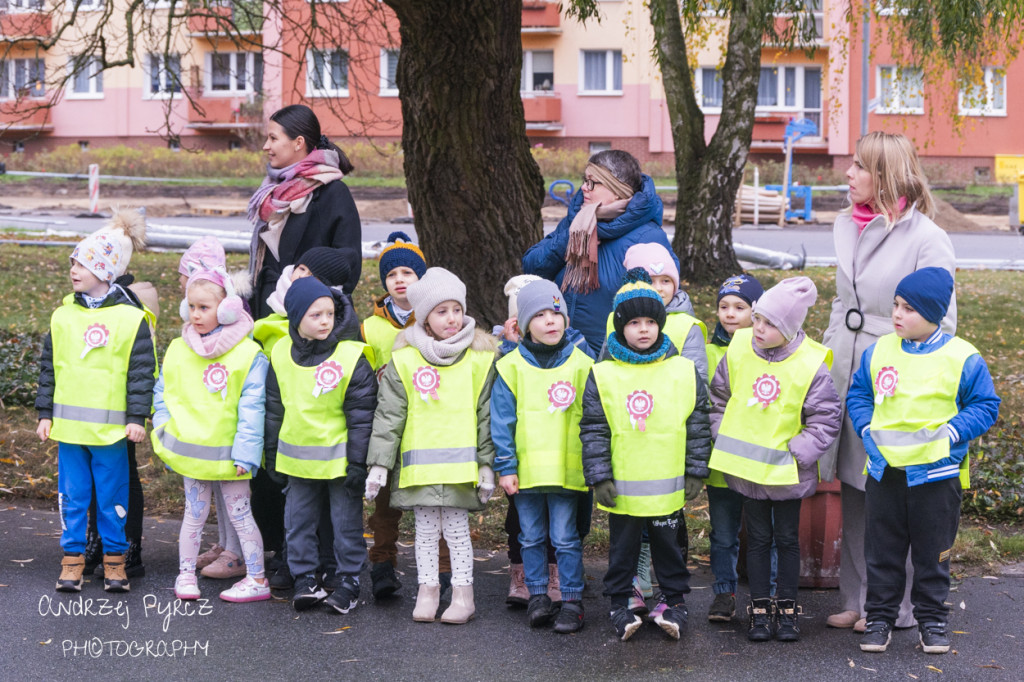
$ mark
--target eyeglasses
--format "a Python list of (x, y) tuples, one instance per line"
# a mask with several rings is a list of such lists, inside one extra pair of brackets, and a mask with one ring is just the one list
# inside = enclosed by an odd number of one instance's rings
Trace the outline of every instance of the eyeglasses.
[(582, 182), (581, 188), (587, 191), (594, 191), (595, 186), (604, 184), (599, 181), (589, 178), (585, 177)]

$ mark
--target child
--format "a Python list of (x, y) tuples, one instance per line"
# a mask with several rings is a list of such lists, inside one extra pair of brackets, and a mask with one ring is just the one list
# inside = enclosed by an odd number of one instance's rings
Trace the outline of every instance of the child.
[(358, 341), (358, 320), (348, 297), (327, 287), (313, 276), (294, 281), (285, 298), (290, 337), (275, 344), (267, 386), (267, 457), (278, 473), (287, 475), (285, 518), (288, 569), (295, 578), (293, 605), (297, 611), (312, 608), (327, 596), (316, 575), (320, 561), (317, 532), (325, 499), (328, 504), (333, 537), (323, 543), (332, 547), (335, 561), (334, 588), (326, 603), (338, 613), (347, 614), (357, 606), (360, 589), (359, 574), (367, 555), (362, 526), (362, 498), (366, 477), (366, 450), (377, 400), (377, 382), (369, 361), (370, 349)]
[[(711, 383), (712, 429), (715, 440), (710, 467), (724, 473), (730, 489), (743, 495), (748, 540), (747, 561), (751, 598), (748, 640), (753, 641), (797, 641), (800, 635), (796, 604), (800, 569), (799, 518), (802, 499), (816, 492), (818, 478), (817, 461), (836, 439), (841, 423), (841, 405), (829, 372), (832, 351), (805, 336), (801, 326), (818, 292), (808, 277), (787, 278), (763, 294), (753, 307), (753, 330), (738, 329)], [(773, 539), (778, 549), (777, 605), (770, 600), (771, 550)]]
[[(710, 567), (715, 579), (713, 585), (714, 599), (708, 610), (708, 620), (714, 622), (729, 622), (736, 614), (737, 561), (739, 552), (739, 536), (744, 497), (729, 489), (721, 472), (711, 469), (710, 476), (705, 480), (711, 529), (709, 536), (710, 550)], [(710, 381), (735, 332), (752, 326), (751, 307), (763, 293), (763, 288), (757, 279), (749, 275), (742, 274), (727, 279), (718, 290), (717, 312), (718, 320), (711, 339), (706, 346)]]
[(865, 558), (867, 563), (866, 630), (859, 645), (863, 652), (884, 652), (890, 641), (906, 582), (905, 560), (909, 549), (914, 572), (911, 597), (923, 652), (941, 655), (950, 649), (947, 600), (950, 583), (950, 552), (958, 530), (963, 479), (968, 471), (967, 454), (969, 442), (985, 433), (996, 421), (1000, 404), (986, 363), (973, 346), (961, 338), (940, 332), (939, 325), (949, 307), (954, 288), (953, 277), (944, 268), (926, 267), (903, 278), (896, 288), (892, 316), (896, 333), (885, 335), (864, 352), (846, 399), (852, 425), (862, 437), (867, 454)]
[(219, 511), (228, 517), (238, 536), (248, 575), (219, 595), (227, 602), (246, 602), (270, 599), (270, 590), (264, 575), (263, 542), (252, 515), (248, 480), (262, 458), (265, 385), (268, 362), (256, 343), (248, 337), (253, 324), (226, 271), (198, 269), (188, 277), (183, 312), (189, 311), (181, 336), (170, 343), (155, 390), (154, 430), (151, 437), (154, 450), (169, 467), (184, 477), (186, 506), (179, 536), (179, 574), (175, 582), (175, 597), (193, 601), (201, 596), (195, 573), (203, 528), (211, 507), (213, 481), (220, 481), (223, 504)]
[(145, 222), (125, 220), (115, 216), (114, 222), (82, 240), (70, 256), (70, 277), (74, 291), (53, 314), (40, 359), (39, 389), (35, 404), (39, 417), (37, 434), (43, 442), (51, 437), (58, 442), (58, 483), (62, 528), (61, 545), (64, 552), (61, 574), (55, 585), (58, 591), (80, 592), (85, 563), (88, 509), (95, 490), (98, 533), (103, 546), (104, 590), (124, 593), (131, 589), (125, 568), (125, 552), (128, 547), (125, 532), (129, 482), (127, 441), (140, 442), (145, 436), (145, 421), (151, 413), (156, 360), (147, 314), (114, 280), (125, 273), (134, 250), (144, 246)]
[[(582, 409), (581, 393), (593, 360), (568, 340), (566, 333), (568, 322), (564, 297), (557, 286), (543, 279), (528, 284), (518, 293), (518, 318), (523, 334), (518, 346), (499, 360), (491, 398), (491, 432), (496, 452), (494, 469), (500, 477), (499, 482), (516, 509), (521, 529), (519, 537), (529, 596), (527, 611), (531, 628), (547, 624), (556, 614), (549, 583), (550, 573), (547, 547), (549, 534), (557, 558), (561, 608), (554, 623), (555, 632), (572, 633), (582, 629), (584, 614), (581, 600), (583, 585), (582, 545), (577, 528), (578, 491), (585, 491), (579, 435), (579, 421)], [(546, 394), (546, 404), (538, 399)]]
[(366, 487), (366, 498), (372, 500), (391, 477), (391, 502), (398, 508), (414, 510), (416, 518), (415, 550), (419, 587), (413, 619), (422, 622), (434, 622), (439, 603), (438, 539), (442, 531), (451, 553), (453, 594), (451, 604), (440, 619), (447, 623), (467, 623), (474, 615), (472, 550), (467, 511), (481, 510), (494, 491), (493, 446), (489, 434), (491, 386), (493, 382), (494, 341), (490, 335), (476, 328), (474, 319), (464, 314), (466, 286), (453, 274), (442, 268), (431, 268), (406, 291), (417, 321), (397, 337), (391, 361), (384, 370), (367, 461), (372, 466)]
[(663, 330), (667, 314), (660, 295), (653, 288), (645, 270), (638, 268), (628, 271), (624, 283), (614, 297), (614, 333), (607, 338), (610, 359), (594, 364), (586, 383), (580, 429), (585, 480), (594, 490), (599, 507), (609, 512), (610, 550), (604, 591), (611, 599), (611, 621), (621, 641), (629, 639), (643, 623), (628, 607), (643, 531), (647, 531), (663, 598), (652, 614), (654, 622), (675, 640), (688, 619), (684, 596), (690, 591), (686, 557), (688, 541), (683, 508), (687, 496), (698, 495), (710, 448), (706, 386), (692, 361), (681, 357)]

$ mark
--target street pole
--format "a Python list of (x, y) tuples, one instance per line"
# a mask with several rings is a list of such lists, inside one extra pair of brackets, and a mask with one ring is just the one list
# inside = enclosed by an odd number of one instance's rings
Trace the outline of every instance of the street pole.
[(864, 0), (862, 49), (861, 62), (861, 86), (860, 119), (860, 136), (863, 137), (868, 133), (868, 106), (869, 84), (869, 56), (870, 42), (869, 38), (870, 30), (870, 4), (871, 0)]

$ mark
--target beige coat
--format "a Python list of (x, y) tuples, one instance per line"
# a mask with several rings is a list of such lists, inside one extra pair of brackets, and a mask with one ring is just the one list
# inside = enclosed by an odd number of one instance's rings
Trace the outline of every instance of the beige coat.
[[(836, 444), (820, 461), (821, 476), (825, 481), (837, 476), (844, 483), (864, 491), (866, 475), (862, 474), (867, 457), (861, 442), (845, 412), (845, 397), (864, 351), (881, 336), (894, 331), (891, 314), (896, 287), (903, 277), (921, 268), (932, 266), (946, 268), (955, 278), (955, 256), (951, 241), (944, 231), (914, 208), (887, 233), (883, 217), (876, 217), (858, 236), (858, 229), (849, 214), (840, 214), (834, 225), (834, 243), (838, 264), (836, 275), (837, 296), (833, 303), (829, 326), (824, 336), (824, 344), (833, 350), (834, 357), (831, 372), (837, 391), (844, 402), (842, 430)], [(846, 324), (847, 311), (858, 308), (864, 313), (864, 327), (858, 332), (851, 331)], [(956, 325), (955, 290), (948, 312), (941, 326), (944, 332), (954, 333)], [(857, 321), (851, 316), (851, 325)]]

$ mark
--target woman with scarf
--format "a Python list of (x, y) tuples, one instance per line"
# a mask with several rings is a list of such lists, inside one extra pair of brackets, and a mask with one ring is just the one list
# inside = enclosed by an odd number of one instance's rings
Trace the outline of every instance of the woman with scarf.
[(582, 333), (595, 356), (599, 353), (604, 341), (608, 316), (612, 309), (613, 298), (626, 272), (623, 263), (626, 251), (634, 244), (659, 243), (672, 253), (671, 246), (661, 225), (663, 206), (650, 177), (642, 173), (638, 161), (626, 151), (608, 150), (592, 155), (585, 170), (583, 184), (570, 203), (568, 214), (551, 234), (529, 249), (522, 259), (523, 271), (556, 282), (565, 293), (571, 325)]
[[(839, 214), (834, 225), (834, 243), (838, 261), (836, 277), (837, 292), (824, 342), (835, 354), (831, 372), (837, 391), (844, 400), (865, 349), (883, 335), (895, 331), (891, 318), (896, 286), (908, 274), (929, 266), (941, 267), (955, 275), (955, 254), (949, 237), (930, 218), (934, 210), (932, 197), (913, 144), (904, 135), (872, 132), (858, 141), (852, 165), (848, 170), (850, 208)], [(867, 577), (864, 551), (866, 451), (844, 408), (843, 426), (835, 447), (820, 460), (821, 477), (830, 480), (837, 475), (841, 483), (842, 531), (840, 586), (842, 610), (826, 619), (829, 627), (863, 629)], [(913, 570), (908, 560), (907, 585), (896, 626), (901, 628), (915, 626), (909, 596)], [(940, 329), (952, 335), (956, 326), (955, 292)]]

